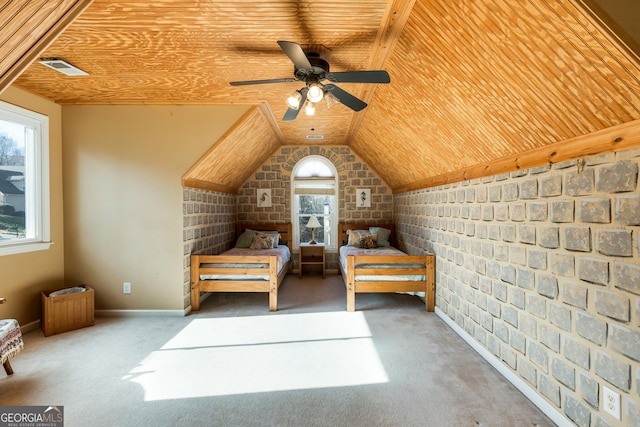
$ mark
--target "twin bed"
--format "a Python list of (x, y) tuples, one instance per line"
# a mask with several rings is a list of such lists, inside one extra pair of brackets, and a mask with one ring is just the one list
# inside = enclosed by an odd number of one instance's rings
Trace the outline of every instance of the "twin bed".
[[(395, 239), (395, 230), (393, 224), (339, 224), (339, 241), (345, 244), (340, 247), (340, 270), (345, 284), (347, 295), (347, 311), (355, 311), (355, 294), (360, 293), (385, 293), (398, 292), (413, 293), (417, 292), (424, 293), (426, 311), (431, 312), (435, 310), (435, 256), (430, 254), (418, 256), (410, 256), (394, 247)], [(368, 249), (360, 247), (362, 243), (362, 237), (377, 232), (377, 237), (373, 248)], [(354, 234), (359, 242), (353, 241)]]
[[(276, 311), (278, 304), (278, 290), (287, 273), (291, 268), (291, 223), (287, 224), (248, 224), (238, 225), (237, 230), (238, 239), (235, 247), (218, 255), (191, 255), (191, 309), (197, 312), (200, 308), (200, 294), (206, 292), (267, 292), (269, 296), (269, 311)], [(276, 234), (280, 237), (275, 247), (251, 249), (246, 243), (252, 244), (256, 233), (265, 234)], [(256, 232), (251, 238), (251, 231)]]
[[(278, 290), (287, 273), (291, 270), (292, 226), (288, 224), (240, 224), (237, 230), (238, 240), (235, 247), (218, 255), (191, 255), (191, 310), (198, 311), (200, 307), (200, 294), (207, 292), (268, 292), (270, 312), (278, 309)], [(384, 293), (399, 292), (424, 294), (426, 311), (435, 311), (435, 259), (434, 255), (410, 256), (393, 247), (395, 230), (393, 224), (338, 224), (339, 240), (345, 244), (340, 248), (339, 265), (346, 289), (347, 311), (355, 311), (355, 294), (360, 293)], [(248, 243), (256, 244), (256, 235), (277, 234), (280, 240), (274, 246), (251, 250)], [(377, 238), (370, 249), (362, 248), (360, 237), (365, 236), (370, 244), (372, 235)]]

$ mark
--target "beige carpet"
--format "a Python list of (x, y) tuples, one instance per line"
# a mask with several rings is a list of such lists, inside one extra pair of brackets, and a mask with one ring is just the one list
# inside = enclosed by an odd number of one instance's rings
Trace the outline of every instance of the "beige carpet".
[(65, 426), (436, 426), (550, 426), (555, 425), (462, 340), (434, 314), (424, 312), (424, 302), (410, 295), (382, 294), (357, 295), (355, 313), (345, 313), (345, 290), (339, 275), (297, 277), (290, 274), (280, 289), (279, 312), (269, 314), (267, 294), (216, 294), (204, 301), (201, 312), (182, 318), (96, 318), (96, 326), (45, 338), (39, 330), (25, 334), (25, 350), (12, 360), (15, 374), (9, 378), (0, 373), (0, 405), (64, 405)]

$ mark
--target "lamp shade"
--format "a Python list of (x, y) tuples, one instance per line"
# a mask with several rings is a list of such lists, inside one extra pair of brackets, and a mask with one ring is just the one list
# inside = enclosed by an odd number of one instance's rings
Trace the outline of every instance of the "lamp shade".
[(300, 102), (302, 99), (302, 95), (299, 91), (295, 91), (288, 97), (286, 102), (287, 102), (288, 107), (294, 110), (298, 110), (300, 106)]
[(312, 216), (311, 216), (307, 224), (306, 225), (307, 228), (317, 228), (321, 227), (321, 225), (315, 215), (314, 215)]
[(334, 95), (330, 92), (327, 92), (324, 97), (325, 102), (328, 109), (337, 104), (340, 103), (339, 99)]
[(307, 100), (305, 107), (305, 114), (309, 116), (313, 116), (315, 113), (315, 106), (312, 102), (308, 101)]
[(313, 83), (308, 86), (308, 91), (307, 96), (310, 102), (316, 103), (322, 100), (324, 95), (324, 91), (322, 87), (318, 84), (317, 83)]

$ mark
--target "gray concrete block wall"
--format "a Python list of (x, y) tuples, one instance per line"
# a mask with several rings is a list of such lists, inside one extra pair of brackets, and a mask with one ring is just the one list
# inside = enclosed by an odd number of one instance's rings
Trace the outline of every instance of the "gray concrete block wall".
[[(191, 253), (218, 254), (231, 247), (235, 243), (236, 223), (261, 222), (282, 223), (291, 221), (291, 174), (297, 162), (309, 155), (324, 156), (334, 164), (339, 176), (338, 202), (339, 208), (339, 221), (344, 222), (373, 221), (391, 222), (393, 217), (393, 196), (390, 189), (370, 167), (346, 146), (282, 146), (248, 178), (236, 195), (187, 188), (183, 188), (184, 299), (186, 308), (190, 303), (190, 257)], [(366, 209), (356, 207), (356, 188), (371, 188), (372, 206)], [(258, 207), (256, 192), (260, 188), (268, 188), (272, 190), (272, 207)], [(327, 253), (327, 268), (337, 270), (338, 265), (337, 253)], [(297, 261), (297, 255), (292, 258)]]
[[(421, 254), (426, 250), (436, 254), (436, 306), (576, 425), (640, 426), (640, 187), (639, 182), (640, 150), (630, 150), (464, 182), (394, 195), (394, 213), (399, 246), (410, 254)], [(605, 385), (621, 395), (622, 421), (618, 421), (602, 411), (602, 390)]]
[(218, 254), (232, 247), (235, 241), (237, 212), (235, 195), (188, 188), (183, 188), (183, 241), (184, 307), (187, 308), (190, 304), (190, 254)]
[[(237, 206), (239, 223), (261, 222), (282, 223), (291, 222), (291, 178), (295, 165), (305, 157), (313, 155), (325, 157), (332, 162), (337, 171), (339, 180), (338, 197), (339, 221), (352, 223), (361, 221), (378, 222), (393, 222), (393, 196), (391, 190), (375, 171), (346, 146), (291, 146), (287, 145), (279, 148), (239, 189)], [(357, 208), (357, 188), (371, 188), (371, 208)], [(272, 189), (272, 207), (257, 207), (257, 189)], [(327, 269), (338, 270), (338, 259), (336, 253), (327, 253)], [(293, 256), (295, 263), (297, 263), (297, 256)]]

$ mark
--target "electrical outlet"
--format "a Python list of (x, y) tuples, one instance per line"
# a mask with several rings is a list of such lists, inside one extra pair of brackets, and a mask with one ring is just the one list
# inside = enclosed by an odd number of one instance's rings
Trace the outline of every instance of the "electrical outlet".
[(131, 292), (131, 283), (127, 282), (124, 282), (123, 285), (123, 293), (126, 294), (130, 294)]
[(604, 411), (611, 415), (618, 420), (621, 420), (620, 401), (620, 395), (607, 387), (603, 385), (603, 407)]

